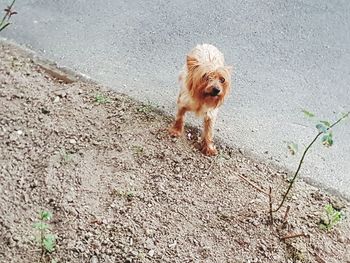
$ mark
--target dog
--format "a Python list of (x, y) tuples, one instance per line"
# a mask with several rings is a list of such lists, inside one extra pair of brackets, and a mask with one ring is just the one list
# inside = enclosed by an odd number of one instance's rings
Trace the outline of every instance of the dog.
[(203, 154), (210, 156), (216, 155), (217, 151), (213, 143), (213, 128), (217, 115), (219, 107), (223, 104), (224, 100), (229, 94), (231, 87), (231, 76), (232, 66), (225, 66), (224, 56), (215, 46), (208, 44), (201, 44), (192, 49), (187, 56), (186, 62), (179, 76), (180, 87), (181, 86), (177, 101), (177, 112), (175, 121), (169, 131), (171, 136), (178, 137), (183, 133), (185, 116), (186, 112), (194, 112), (196, 116), (204, 118), (204, 126), (201, 144), (201, 150)]

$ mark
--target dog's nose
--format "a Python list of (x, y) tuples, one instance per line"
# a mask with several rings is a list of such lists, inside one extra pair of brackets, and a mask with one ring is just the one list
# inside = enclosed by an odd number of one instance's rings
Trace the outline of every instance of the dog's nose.
[(215, 86), (212, 88), (211, 96), (212, 95), (213, 96), (217, 96), (220, 92), (221, 91), (220, 88), (219, 88)]

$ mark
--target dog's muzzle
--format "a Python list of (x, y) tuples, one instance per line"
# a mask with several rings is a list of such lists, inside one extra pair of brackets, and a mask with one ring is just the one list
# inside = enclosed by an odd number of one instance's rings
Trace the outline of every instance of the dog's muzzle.
[(210, 95), (214, 97), (219, 95), (220, 91), (221, 92), (220, 88), (217, 87), (213, 87), (211, 92)]

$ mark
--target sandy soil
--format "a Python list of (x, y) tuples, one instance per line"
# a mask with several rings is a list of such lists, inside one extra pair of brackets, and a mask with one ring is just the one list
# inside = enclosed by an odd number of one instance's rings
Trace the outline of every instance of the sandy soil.
[[(197, 150), (198, 130), (188, 127), (184, 136), (178, 139), (171, 139), (166, 131), (172, 119), (161, 114), (151, 106), (142, 104), (90, 82), (74, 81), (42, 68), (25, 52), (8, 44), (0, 43), (0, 255), (0, 262), (221, 262), (350, 262), (350, 220), (345, 218), (330, 231), (324, 231), (319, 228), (320, 217), (324, 217), (324, 206), (330, 203), (348, 213), (349, 204), (301, 181), (297, 183), (289, 202), (291, 208), (286, 224), (281, 224), (286, 208), (275, 214), (275, 223), (272, 228), (268, 223), (268, 197), (240, 178), (246, 178), (266, 191), (271, 184), (275, 199), (279, 199), (282, 192), (275, 190), (285, 188), (287, 175), (284, 171), (244, 156), (238, 150), (221, 147), (219, 156), (213, 158), (205, 157)], [(32, 226), (38, 219), (38, 214), (44, 210), (52, 212), (51, 231), (57, 237), (57, 245), (52, 253), (43, 252), (35, 238), (39, 231)], [(279, 238), (290, 233), (302, 233), (308, 235), (283, 241)]]

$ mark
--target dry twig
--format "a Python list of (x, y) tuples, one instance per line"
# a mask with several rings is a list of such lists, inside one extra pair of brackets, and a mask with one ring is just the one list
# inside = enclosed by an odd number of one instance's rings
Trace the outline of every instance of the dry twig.
[(243, 176), (239, 174), (237, 174), (238, 176), (239, 177), (253, 187), (260, 192), (266, 195), (267, 196), (269, 196), (269, 194), (261, 188), (253, 183)]
[(273, 224), (273, 218), (272, 203), (272, 188), (270, 185), (269, 190), (269, 206), (270, 222), (271, 227)]
[(284, 241), (285, 240), (293, 238), (301, 237), (305, 237), (308, 236), (304, 233), (296, 233), (292, 234), (289, 234), (282, 237), (280, 237), (280, 240)]

